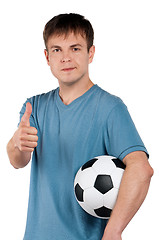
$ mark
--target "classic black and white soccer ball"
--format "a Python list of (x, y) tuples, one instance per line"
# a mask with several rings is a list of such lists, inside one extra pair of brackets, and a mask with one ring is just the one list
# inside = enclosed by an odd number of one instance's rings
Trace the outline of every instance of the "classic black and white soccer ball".
[(93, 216), (104, 219), (109, 219), (113, 208), (116, 202), (117, 197), (121, 181), (125, 167), (124, 163), (120, 160), (112, 156), (103, 155), (105, 156), (99, 156), (92, 159), (84, 164), (78, 171), (75, 177), (74, 184), (74, 189), (76, 200), (85, 211)]

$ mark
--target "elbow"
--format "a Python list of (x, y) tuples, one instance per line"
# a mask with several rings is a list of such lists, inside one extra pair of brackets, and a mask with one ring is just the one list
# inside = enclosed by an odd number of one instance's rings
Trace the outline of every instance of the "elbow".
[(142, 173), (143, 171), (143, 180), (146, 181), (150, 181), (154, 173), (154, 171), (152, 167), (148, 164), (149, 165), (147, 165), (144, 167)]
[(151, 178), (154, 174), (154, 171), (152, 167), (150, 165), (148, 172), (148, 176), (151, 180)]
[(149, 163), (148, 159), (145, 153), (138, 151), (139, 152), (135, 152), (131, 153), (127, 156), (123, 160), (126, 166), (126, 169), (128, 166), (128, 170), (130, 168), (138, 179), (140, 179), (141, 182), (150, 182), (151, 179), (154, 173), (154, 171), (150, 164)]

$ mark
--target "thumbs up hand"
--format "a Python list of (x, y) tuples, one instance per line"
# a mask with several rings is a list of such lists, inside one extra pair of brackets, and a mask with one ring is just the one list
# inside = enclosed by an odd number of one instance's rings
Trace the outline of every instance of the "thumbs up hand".
[(14, 142), (15, 146), (16, 147), (22, 152), (33, 152), (35, 147), (37, 146), (38, 137), (37, 134), (37, 129), (33, 127), (30, 126), (30, 122), (29, 121), (32, 111), (32, 105), (28, 102), (27, 101), (26, 108), (25, 112), (21, 119), (21, 121), (19, 125), (19, 127), (15, 133), (13, 137)]

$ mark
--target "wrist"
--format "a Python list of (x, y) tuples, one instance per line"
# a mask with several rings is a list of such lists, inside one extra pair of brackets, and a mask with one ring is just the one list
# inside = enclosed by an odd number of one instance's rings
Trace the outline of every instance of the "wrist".
[[(116, 236), (117, 237), (118, 237), (122, 235), (123, 229), (120, 223), (116, 221), (113, 221), (113, 218), (109, 218), (111, 219), (109, 220), (104, 232), (105, 233), (108, 235), (111, 235), (109, 236), (115, 237), (111, 239), (115, 239)], [(116, 238), (117, 239), (119, 238)]]
[(121, 239), (122, 232), (118, 230), (118, 227), (117, 229), (115, 224), (114, 227), (108, 226), (106, 226), (102, 240), (121, 240), (122, 238)]

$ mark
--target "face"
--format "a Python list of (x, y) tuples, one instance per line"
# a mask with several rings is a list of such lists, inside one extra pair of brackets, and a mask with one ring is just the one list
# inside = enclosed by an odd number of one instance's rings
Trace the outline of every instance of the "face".
[(88, 80), (89, 78), (88, 69), (88, 65), (92, 62), (95, 50), (95, 46), (92, 46), (88, 52), (86, 39), (81, 36), (80, 34), (76, 35), (73, 34), (73, 33), (69, 33), (67, 37), (63, 36), (53, 36), (48, 39), (47, 48), (48, 46), (48, 50), (49, 51), (45, 50), (45, 54), (47, 61), (47, 62), (51, 69), (52, 74), (58, 79), (60, 85), (61, 84), (70, 85), (76, 83), (77, 81)]

